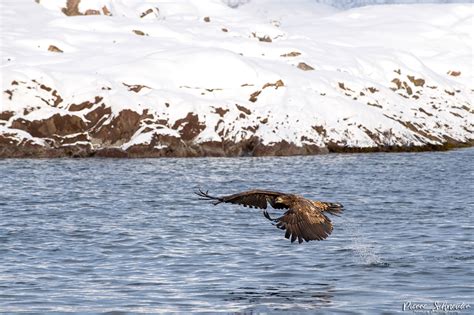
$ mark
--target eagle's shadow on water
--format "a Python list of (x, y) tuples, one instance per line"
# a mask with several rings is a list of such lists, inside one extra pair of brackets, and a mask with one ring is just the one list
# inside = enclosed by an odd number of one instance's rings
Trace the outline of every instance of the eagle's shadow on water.
[(336, 289), (334, 285), (322, 283), (314, 284), (304, 283), (300, 286), (306, 289), (302, 290), (296, 290), (286, 284), (277, 284), (263, 288), (257, 287), (240, 287), (233, 291), (228, 293), (229, 297), (224, 299), (227, 302), (232, 302), (248, 306), (246, 312), (263, 306), (271, 310), (288, 310), (292, 308), (296, 305), (299, 307), (307, 310), (312, 309), (318, 309), (324, 307), (331, 306)]

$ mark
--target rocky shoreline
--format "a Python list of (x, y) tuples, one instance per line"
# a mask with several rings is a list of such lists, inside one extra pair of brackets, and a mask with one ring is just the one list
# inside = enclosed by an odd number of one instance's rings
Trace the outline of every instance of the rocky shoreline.
[[(430, 97), (431, 102), (419, 108), (411, 120), (403, 120), (391, 113), (389, 108), (381, 115), (386, 122), (378, 128), (372, 128), (359, 124), (355, 130), (362, 133), (364, 141), (359, 146), (357, 139), (351, 139), (355, 133), (349, 129), (350, 123), (340, 131), (325, 124), (309, 121), (310, 125), (306, 130), (298, 127), (299, 120), (304, 118), (298, 113), (288, 112), (285, 117), (278, 116), (276, 121), (272, 112), (260, 113), (253, 107), (240, 105), (205, 106), (201, 112), (182, 112), (170, 119), (174, 106), (167, 102), (159, 106), (144, 106), (121, 109), (109, 104), (111, 89), (104, 89), (98, 96), (77, 102), (66, 101), (71, 97), (62, 96), (56, 89), (34, 80), (30, 82), (11, 81), (10, 88), (3, 92), (13, 103), (18, 98), (28, 96), (32, 99), (40, 99), (43, 104), (29, 106), (27, 101), (21, 105), (22, 111), (0, 111), (0, 158), (14, 158), (107, 157), (120, 158), (171, 157), (227, 157), (250, 156), (286, 156), (337, 153), (402, 152), (439, 151), (472, 146), (474, 141), (468, 120), (474, 113), (469, 102), (461, 101), (462, 106), (454, 105), (445, 106), (456, 99), (450, 94), (440, 97)], [(456, 125), (447, 125), (447, 119), (438, 118), (437, 113), (447, 112), (462, 126), (464, 135), (456, 139), (451, 136)], [(265, 128), (271, 128), (275, 137), (270, 141), (258, 133)], [(436, 123), (440, 130), (430, 130), (431, 122), (425, 118), (437, 117)], [(294, 142), (278, 135), (292, 131)], [(340, 83), (339, 87), (343, 92), (351, 89)], [(274, 86), (285, 87), (280, 80)], [(410, 89), (407, 79), (403, 84)], [(423, 95), (423, 90), (419, 88), (419, 95)]]
[(270, 146), (262, 144), (258, 139), (252, 139), (238, 143), (225, 143), (212, 142), (196, 144), (182, 142), (176, 139), (172, 141), (175, 146), (171, 145), (165, 149), (157, 149), (151, 146), (139, 145), (124, 151), (119, 147), (101, 147), (95, 148), (90, 144), (75, 144), (67, 146), (55, 147), (42, 146), (26, 141), (19, 144), (12, 143), (5, 135), (0, 135), (0, 158), (167, 158), (176, 157), (180, 158), (193, 157), (252, 157), (275, 156), (295, 156), (340, 153), (346, 153), (413, 152), (444, 151), (474, 146), (474, 141), (465, 142), (447, 141), (441, 145), (429, 144), (418, 146), (392, 146), (366, 147), (346, 147), (335, 144), (330, 144), (324, 148), (313, 145), (298, 146), (284, 141)]

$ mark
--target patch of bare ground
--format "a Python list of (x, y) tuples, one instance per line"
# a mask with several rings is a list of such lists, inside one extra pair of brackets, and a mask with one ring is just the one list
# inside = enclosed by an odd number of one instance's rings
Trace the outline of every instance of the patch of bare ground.
[(50, 45), (48, 48), (48, 51), (53, 52), (59, 53), (63, 53), (63, 50), (59, 49), (58, 47), (54, 45)]
[(0, 120), (8, 121), (11, 117), (13, 117), (15, 113), (12, 111), (2, 111), (4, 112), (0, 112)]
[(132, 91), (136, 93), (139, 93), (142, 89), (147, 88), (145, 89), (149, 89), (151, 88), (145, 85), (135, 84), (129, 84), (123, 83), (123, 85), (127, 87), (129, 91)]
[(188, 115), (184, 118), (177, 120), (172, 127), (172, 129), (178, 130), (182, 140), (187, 141), (194, 139), (201, 132), (205, 129), (205, 124), (199, 121), (198, 115), (193, 113), (188, 113)]
[(451, 70), (447, 72), (448, 75), (456, 77), (461, 75), (461, 71), (459, 71)]
[(282, 57), (296, 57), (301, 55), (301, 53), (296, 51), (294, 51), (280, 55)]
[[(67, 0), (66, 3), (66, 7), (63, 7), (62, 10), (63, 13), (68, 16), (89, 15), (100, 15), (101, 11), (93, 9), (88, 9), (83, 12), (80, 12), (79, 7), (81, 0)], [(101, 9), (103, 15), (110, 16), (112, 15), (110, 11), (107, 6), (104, 5)]]
[(263, 90), (269, 87), (275, 87), (275, 90), (279, 88), (280, 87), (284, 87), (285, 85), (283, 81), (282, 80), (278, 80), (274, 83), (267, 83), (263, 85), (261, 90), (258, 90), (254, 92), (250, 95), (249, 101), (254, 102), (255, 102), (258, 100), (258, 96), (262, 93)]
[(12, 128), (26, 131), (34, 137), (43, 138), (49, 137), (53, 135), (58, 135), (62, 136), (70, 134), (81, 133), (86, 130), (86, 124), (80, 117), (73, 115), (65, 115), (63, 116), (56, 114), (46, 119), (30, 121), (22, 118), (14, 120), (11, 125)]
[(132, 136), (140, 127), (139, 123), (142, 119), (147, 118), (151, 118), (152, 116), (147, 114), (146, 110), (141, 114), (131, 110), (124, 109), (107, 124), (103, 124), (90, 134), (92, 137), (100, 140), (104, 143), (113, 144), (122, 143), (129, 140)]
[(159, 9), (155, 7), (156, 8), (149, 8), (141, 13), (140, 16), (140, 18), (145, 18), (147, 16), (152, 15), (150, 14), (155, 13), (155, 16), (158, 16), (159, 14)]
[(304, 62), (300, 62), (299, 64), (298, 62), (297, 68), (304, 71), (309, 71), (314, 70), (314, 67), (313, 67), (309, 65)]

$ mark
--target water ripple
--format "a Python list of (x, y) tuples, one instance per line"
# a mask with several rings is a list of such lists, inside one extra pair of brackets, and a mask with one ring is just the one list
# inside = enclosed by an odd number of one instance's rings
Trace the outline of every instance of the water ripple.
[[(465, 174), (473, 174), (474, 149), (447, 152), (398, 154), (355, 154), (284, 158), (176, 159), (0, 160), (0, 298), (0, 311), (5, 312), (104, 312), (110, 314), (124, 314), (130, 312), (164, 312), (315, 313), (361, 314), (399, 311), (405, 301), (438, 301), (473, 302), (472, 246), (473, 238), (472, 212), (474, 203), (472, 178)], [(198, 201), (192, 193), (198, 186), (218, 194), (226, 194), (252, 188), (261, 188), (300, 193), (308, 197), (343, 202), (347, 210), (340, 218), (334, 218), (335, 230), (327, 241), (293, 245), (257, 211), (232, 205), (215, 206)]]

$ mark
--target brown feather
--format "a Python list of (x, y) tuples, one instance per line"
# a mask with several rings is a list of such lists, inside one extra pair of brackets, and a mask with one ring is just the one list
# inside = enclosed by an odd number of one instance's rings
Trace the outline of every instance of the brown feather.
[(288, 208), (288, 205), (281, 204), (275, 203), (275, 198), (286, 194), (278, 192), (263, 190), (252, 190), (243, 192), (236, 194), (225, 196), (220, 197), (210, 196), (208, 193), (201, 190), (199, 190), (195, 193), (200, 197), (201, 200), (209, 200), (214, 201), (214, 205), (221, 203), (230, 203), (243, 205), (245, 207), (253, 207), (262, 209), (266, 209), (268, 201), (274, 208)]
[(300, 197), (297, 197), (291, 205), (291, 208), (281, 217), (277, 219), (277, 227), (281, 228), (283, 227), (287, 230), (286, 235), (291, 232), (291, 239), (293, 242), (297, 239), (301, 243), (303, 239), (307, 241), (312, 240), (322, 240), (328, 237), (332, 231), (332, 225), (330, 220), (322, 213), (321, 208), (315, 206), (313, 202), (308, 202), (308, 200)]

